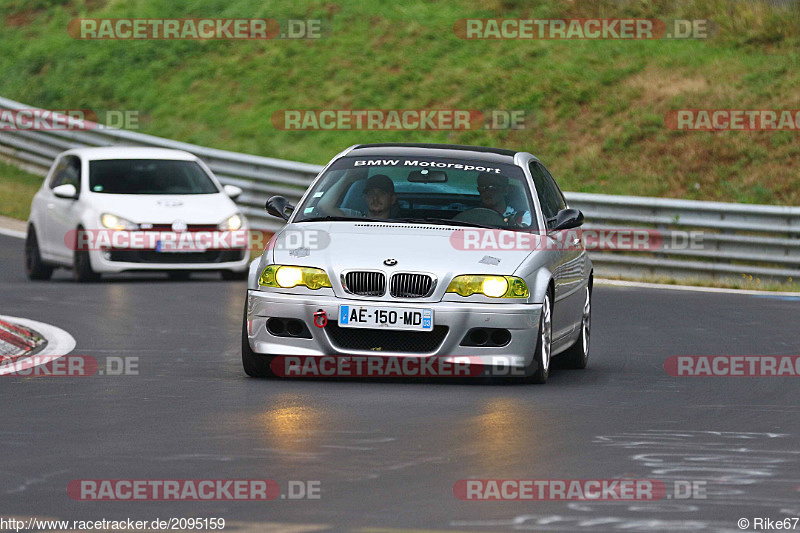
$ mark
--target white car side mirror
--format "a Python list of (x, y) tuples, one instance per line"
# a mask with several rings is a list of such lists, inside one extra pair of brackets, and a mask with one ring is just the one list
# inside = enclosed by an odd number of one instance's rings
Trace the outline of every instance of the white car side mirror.
[(224, 191), (230, 198), (234, 200), (241, 195), (243, 191), (240, 187), (232, 185), (224, 185), (223, 188)]
[(77, 189), (74, 185), (70, 184), (64, 184), (56, 187), (52, 189), (54, 195), (60, 198), (71, 199), (77, 199), (78, 195)]

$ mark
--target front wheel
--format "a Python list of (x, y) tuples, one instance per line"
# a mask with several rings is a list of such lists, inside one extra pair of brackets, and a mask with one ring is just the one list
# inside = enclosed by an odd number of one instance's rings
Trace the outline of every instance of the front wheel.
[(528, 378), (528, 382), (536, 384), (544, 384), (548, 381), (551, 358), (552, 326), (552, 307), (549, 291), (544, 297), (540, 319), (539, 332), (534, 358), (538, 366), (537, 370)]
[(576, 342), (567, 350), (563, 356), (563, 360), (568, 368), (577, 369), (585, 369), (588, 363), (590, 334), (591, 330), (591, 289), (587, 286), (585, 290), (585, 294), (580, 336)]
[[(100, 274), (94, 271), (92, 267), (89, 255), (89, 251), (85, 250), (80, 250), (76, 244), (73, 256), (73, 279), (77, 282), (83, 283), (96, 281), (100, 279)], [(85, 230), (80, 227), (77, 230), (79, 234)]]
[(54, 268), (44, 263), (42, 259), (38, 245), (38, 241), (35, 230), (31, 225), (28, 231), (26, 238), (24, 252), (25, 250), (25, 269), (27, 277), (31, 280), (48, 280), (51, 278)]

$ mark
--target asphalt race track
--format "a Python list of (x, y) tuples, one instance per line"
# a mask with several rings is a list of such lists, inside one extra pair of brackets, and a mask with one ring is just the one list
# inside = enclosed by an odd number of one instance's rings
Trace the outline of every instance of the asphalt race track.
[[(137, 358), (139, 375), (75, 377), (0, 377), (0, 506), (5, 516), (90, 520), (223, 517), (229, 530), (294, 530), (366, 530), (409, 529), (473, 531), (739, 531), (737, 519), (760, 517), (779, 519), (800, 516), (800, 378), (670, 377), (662, 366), (670, 355), (800, 355), (800, 299), (600, 286), (594, 292), (592, 352), (588, 370), (555, 369), (547, 386), (404, 382), (269, 380), (248, 379), (241, 369), (239, 341), (245, 283), (220, 281), (216, 275), (200, 275), (187, 282), (170, 282), (162, 275), (116, 276), (97, 284), (75, 285), (66, 271), (58, 271), (51, 282), (28, 282), (22, 270), (23, 240), (0, 235), (0, 313), (51, 323), (69, 332), (78, 341), (73, 355)], [(632, 502), (462, 501), (453, 496), (454, 483), (464, 479), (649, 479), (696, 482), (707, 490), (706, 498)], [(289, 480), (320, 481), (320, 499), (259, 501), (74, 501), (66, 494), (69, 481), (81, 479), (273, 479), (284, 489)]]

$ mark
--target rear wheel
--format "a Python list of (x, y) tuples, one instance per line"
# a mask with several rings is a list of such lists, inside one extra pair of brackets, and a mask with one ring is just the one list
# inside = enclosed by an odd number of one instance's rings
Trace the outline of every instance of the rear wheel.
[(580, 335), (578, 339), (565, 353), (563, 357), (564, 363), (568, 368), (579, 369), (585, 369), (588, 363), (590, 334), (591, 328), (591, 291), (588, 285), (585, 290), (585, 295)]
[(274, 377), (274, 374), (271, 369), (271, 363), (274, 357), (265, 355), (257, 354), (251, 349), (247, 333), (247, 321), (246, 304), (243, 318), (242, 331), (242, 362), (245, 373), (251, 377)]
[[(76, 242), (75, 250), (73, 256), (73, 279), (77, 282), (93, 282), (100, 279), (100, 274), (96, 272), (92, 268), (88, 250), (79, 250)], [(85, 229), (79, 226), (77, 229), (78, 235)]]
[(48, 280), (51, 278), (54, 268), (44, 263), (42, 259), (38, 245), (38, 241), (35, 230), (32, 225), (28, 231), (25, 243), (25, 269), (27, 277), (32, 280)]
[(534, 358), (538, 368), (528, 379), (529, 383), (540, 384), (544, 384), (548, 381), (551, 358), (552, 324), (552, 306), (549, 290), (545, 295), (540, 318), (539, 333)]

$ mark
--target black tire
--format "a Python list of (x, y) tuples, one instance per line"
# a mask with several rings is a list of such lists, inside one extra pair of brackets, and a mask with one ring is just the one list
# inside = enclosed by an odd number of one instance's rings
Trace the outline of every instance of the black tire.
[(43, 262), (38, 245), (38, 241), (35, 230), (32, 225), (28, 231), (25, 243), (25, 269), (27, 277), (31, 280), (49, 280), (55, 268)]
[(549, 377), (552, 355), (551, 349), (552, 337), (552, 309), (551, 298), (549, 291), (545, 294), (545, 296), (542, 306), (542, 312), (540, 317), (539, 332), (535, 352), (534, 361), (538, 368), (527, 379), (527, 383), (538, 384), (545, 384)]
[(585, 296), (580, 335), (578, 339), (563, 355), (563, 363), (566, 368), (577, 369), (585, 369), (588, 363), (590, 342), (591, 322), (591, 289), (588, 285), (585, 290)]
[(247, 323), (246, 306), (243, 318), (242, 331), (242, 362), (243, 368), (246, 374), (251, 377), (262, 378), (274, 377), (274, 373), (272, 372), (271, 365), (274, 356), (258, 354), (253, 351), (250, 346), (247, 334)]
[(224, 270), (220, 272), (222, 280), (232, 281), (235, 280), (246, 280), (248, 276), (248, 272), (247, 270), (240, 272), (228, 270)]
[(186, 271), (169, 271), (167, 274), (169, 280), (174, 281), (184, 281), (190, 279), (190, 272)]
[[(88, 250), (78, 250), (76, 244), (73, 256), (73, 280), (80, 283), (86, 283), (95, 282), (100, 279), (100, 274), (95, 272), (92, 268)], [(77, 227), (78, 232), (84, 231), (83, 227)]]

